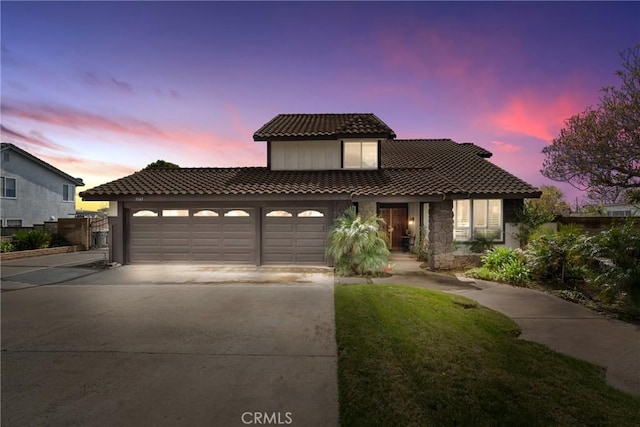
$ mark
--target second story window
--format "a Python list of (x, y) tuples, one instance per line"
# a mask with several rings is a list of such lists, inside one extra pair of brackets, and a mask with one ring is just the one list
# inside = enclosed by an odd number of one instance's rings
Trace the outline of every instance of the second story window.
[(63, 192), (62, 190), (63, 201), (73, 201), (74, 197), (74, 186), (66, 184), (63, 184)]
[(17, 198), (17, 187), (15, 178), (1, 177), (1, 198)]
[(344, 148), (343, 167), (346, 169), (377, 169), (379, 164), (378, 153), (378, 142), (344, 142)]

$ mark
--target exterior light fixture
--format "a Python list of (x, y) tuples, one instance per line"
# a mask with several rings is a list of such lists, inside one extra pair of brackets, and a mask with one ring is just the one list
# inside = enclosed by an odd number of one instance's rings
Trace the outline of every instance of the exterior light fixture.
[(415, 222), (414, 216), (413, 218), (412, 216), (409, 220), (409, 225), (413, 225)]

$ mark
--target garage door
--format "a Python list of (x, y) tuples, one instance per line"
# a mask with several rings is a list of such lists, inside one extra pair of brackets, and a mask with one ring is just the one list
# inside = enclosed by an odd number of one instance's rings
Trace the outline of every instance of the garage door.
[(326, 223), (326, 209), (274, 208), (263, 209), (263, 227), (262, 260), (264, 264), (320, 264), (325, 265)]
[(255, 263), (256, 238), (255, 233), (255, 210), (250, 208), (234, 209), (214, 209), (148, 209), (132, 210), (130, 215), (129, 252), (130, 263), (137, 263), (174, 261), (193, 262), (206, 262)]

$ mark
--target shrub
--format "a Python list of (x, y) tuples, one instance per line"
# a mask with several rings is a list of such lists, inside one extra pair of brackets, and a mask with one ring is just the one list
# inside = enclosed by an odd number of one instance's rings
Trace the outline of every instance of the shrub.
[(499, 281), (500, 279), (498, 273), (486, 267), (478, 267), (467, 271), (466, 274), (471, 277), (484, 280), (495, 281)]
[(14, 247), (12, 243), (10, 241), (6, 240), (0, 240), (0, 253), (3, 253), (10, 252), (14, 251)]
[(500, 268), (499, 273), (499, 277), (503, 280), (509, 283), (516, 285), (522, 286), (527, 284), (530, 280), (530, 271), (523, 260), (519, 258), (515, 259), (511, 259)]
[(523, 259), (521, 253), (516, 250), (505, 247), (497, 247), (490, 250), (482, 259), (483, 267), (474, 269), (467, 272), (470, 276), (481, 279), (496, 281), (502, 281), (517, 285), (525, 285), (530, 279), (530, 272)]
[(72, 244), (63, 236), (60, 234), (56, 233), (52, 235), (51, 234), (51, 238), (50, 247), (54, 247), (69, 246)]
[(600, 288), (601, 294), (606, 301), (612, 301), (627, 294), (636, 306), (640, 306), (640, 229), (634, 226), (633, 221), (629, 220), (622, 225), (615, 226), (594, 236), (584, 239), (582, 247), (585, 263), (589, 268), (588, 277), (590, 282)]
[(514, 250), (510, 248), (506, 247), (497, 247), (490, 250), (486, 255), (481, 258), (483, 266), (495, 271), (499, 270), (503, 266), (511, 261), (515, 260), (519, 258), (519, 254)]
[(531, 274), (537, 279), (543, 281), (558, 281), (562, 282), (584, 278), (585, 274), (581, 259), (581, 246), (585, 237), (581, 226), (573, 224), (560, 225), (557, 232), (545, 227), (539, 228), (530, 238), (526, 252), (526, 260), (531, 270)]
[(494, 248), (494, 242), (499, 236), (494, 233), (490, 233), (486, 235), (480, 234), (475, 234), (474, 238), (469, 247), (470, 251), (474, 253), (483, 253)]
[(363, 219), (356, 214), (355, 207), (349, 207), (341, 217), (337, 218), (329, 234), (329, 240), (326, 250), (327, 255), (332, 256), (335, 262), (336, 270), (341, 274), (357, 274), (361, 275), (377, 273), (381, 271), (387, 263), (390, 255), (386, 242), (382, 235), (379, 225), (383, 220), (378, 217), (371, 217)]
[(45, 248), (49, 246), (51, 239), (51, 235), (45, 231), (31, 230), (33, 231), (17, 231), (13, 237), (13, 245), (16, 251), (38, 249)]

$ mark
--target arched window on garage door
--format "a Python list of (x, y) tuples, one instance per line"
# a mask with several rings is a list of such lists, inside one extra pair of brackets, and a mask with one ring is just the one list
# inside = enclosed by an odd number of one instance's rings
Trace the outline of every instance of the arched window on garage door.
[(196, 211), (193, 216), (196, 217), (218, 217), (219, 215), (216, 211), (204, 209), (202, 210)]
[(190, 212), (186, 209), (163, 209), (162, 212), (162, 216), (165, 217), (188, 217)]
[(300, 212), (296, 215), (299, 217), (324, 217), (324, 213), (321, 212), (316, 210), (307, 210)]
[(250, 216), (249, 212), (248, 212), (244, 210), (230, 210), (223, 215), (226, 217), (248, 217)]
[(158, 217), (158, 212), (157, 212), (153, 210), (145, 209), (147, 210), (139, 210), (133, 213), (132, 217)]
[(293, 216), (292, 213), (284, 210), (272, 210), (265, 215), (268, 217), (291, 217)]

